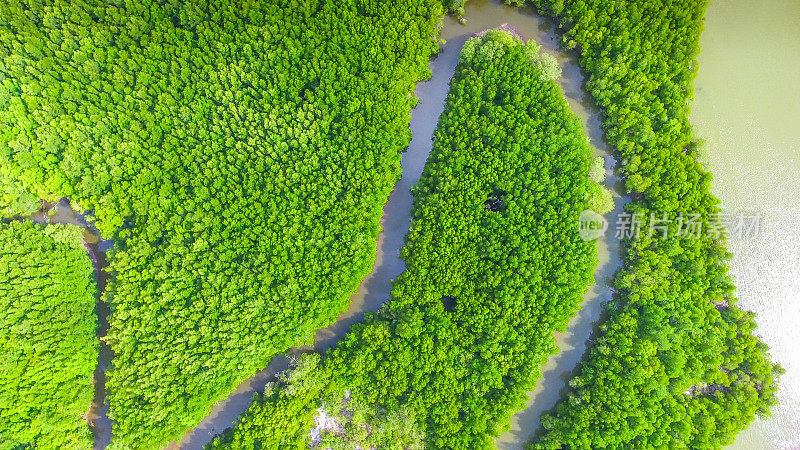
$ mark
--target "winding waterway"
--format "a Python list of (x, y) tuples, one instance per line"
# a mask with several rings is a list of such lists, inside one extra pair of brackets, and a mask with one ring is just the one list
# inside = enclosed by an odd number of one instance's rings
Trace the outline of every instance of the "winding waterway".
[[(612, 172), (616, 162), (603, 141), (599, 116), (590, 99), (582, 90), (583, 76), (574, 57), (561, 51), (552, 21), (537, 16), (532, 9), (507, 6), (498, 1), (486, 0), (471, 0), (466, 9), (467, 24), (462, 25), (453, 17), (447, 17), (441, 35), (446, 41), (438, 55), (430, 62), (432, 78), (417, 85), (415, 94), (421, 101), (412, 112), (410, 127), (413, 137), (408, 149), (402, 156), (402, 176), (385, 205), (373, 271), (365, 278), (351, 301), (349, 309), (331, 326), (316, 333), (314, 350), (323, 351), (333, 347), (366, 312), (375, 312), (388, 299), (393, 280), (405, 270), (404, 262), (398, 258), (410, 223), (413, 198), (409, 189), (419, 180), (432, 145), (432, 137), (448, 92), (450, 80), (454, 74), (461, 48), (467, 39), (479, 31), (505, 24), (512, 26), (526, 39), (533, 39), (547, 52), (556, 56), (563, 69), (561, 85), (572, 111), (581, 118), (598, 156), (604, 157), (607, 170), (606, 186), (618, 189), (619, 180)], [(594, 323), (599, 317), (603, 303), (609, 301), (612, 293), (606, 282), (620, 268), (619, 243), (610, 232), (607, 239), (601, 239), (598, 244), (600, 264), (595, 275), (596, 283), (586, 295), (582, 308), (571, 322), (567, 332), (556, 336), (560, 352), (550, 358), (535, 391), (529, 393), (528, 407), (512, 418), (511, 430), (497, 440), (498, 448), (521, 448), (538, 428), (540, 414), (553, 407), (560, 396), (566, 381), (582, 357)], [(187, 449), (199, 449), (236, 420), (250, 404), (254, 392), (259, 391), (280, 371), (289, 367), (286, 357), (276, 357), (270, 366), (242, 384), (233, 395), (215, 405), (210, 413), (197, 427), (186, 434), (180, 443), (172, 446)], [(614, 193), (617, 207), (612, 216), (619, 213), (626, 200), (617, 189)]]
[[(80, 227), (83, 231), (83, 239), (85, 248), (93, 264), (98, 299), (96, 310), (98, 322), (97, 336), (99, 340), (106, 335), (109, 326), (108, 319), (110, 312), (108, 305), (101, 300), (109, 274), (105, 270), (107, 263), (105, 254), (113, 245), (112, 241), (102, 239), (99, 232), (91, 223), (87, 222), (84, 216), (73, 209), (68, 199), (64, 198), (55, 203), (43, 202), (39, 211), (31, 215), (19, 218), (19, 220), (28, 220), (43, 224), (68, 224)], [(105, 403), (106, 391), (105, 392), (106, 372), (111, 364), (113, 353), (109, 346), (101, 340), (99, 349), (98, 362), (93, 375), (94, 397), (85, 417), (93, 436), (95, 449), (103, 449), (109, 445), (112, 437), (112, 425), (108, 415), (108, 407)]]
[[(454, 72), (461, 46), (466, 39), (461, 39), (444, 46), (438, 56), (429, 63), (433, 74), (430, 80), (418, 84), (414, 94), (421, 100), (412, 113), (410, 125), (413, 136), (408, 148), (402, 156), (402, 177), (395, 187), (384, 207), (381, 223), (382, 231), (378, 237), (376, 257), (371, 273), (363, 280), (356, 294), (351, 297), (349, 309), (332, 325), (316, 332), (314, 350), (324, 351), (334, 346), (347, 332), (353, 324), (361, 320), (366, 312), (375, 312), (388, 299), (393, 280), (405, 270), (404, 262), (398, 257), (410, 224), (413, 199), (410, 189), (419, 179), (431, 148), (433, 133), (439, 116), (443, 110), (450, 79)], [(239, 386), (232, 396), (214, 405), (211, 412), (197, 427), (186, 434), (178, 446), (183, 449), (199, 449), (216, 435), (232, 424), (248, 407), (255, 391), (262, 392), (266, 383), (274, 378), (278, 372), (288, 367), (288, 359), (282, 356), (273, 359), (270, 366)]]

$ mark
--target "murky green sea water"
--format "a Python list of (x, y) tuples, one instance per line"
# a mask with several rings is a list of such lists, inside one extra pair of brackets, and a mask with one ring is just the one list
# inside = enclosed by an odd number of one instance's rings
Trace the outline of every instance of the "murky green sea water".
[(781, 403), (775, 410), (772, 418), (754, 423), (748, 431), (742, 432), (732, 449), (800, 449), (800, 5), (798, 0), (713, 0), (707, 13), (691, 120), (698, 136), (707, 140), (705, 164), (714, 175), (714, 191), (727, 211), (761, 214), (761, 225), (757, 237), (731, 237), (732, 267), (741, 307), (757, 313), (758, 333), (771, 347), (773, 357), (788, 371), (782, 378), (779, 397)]

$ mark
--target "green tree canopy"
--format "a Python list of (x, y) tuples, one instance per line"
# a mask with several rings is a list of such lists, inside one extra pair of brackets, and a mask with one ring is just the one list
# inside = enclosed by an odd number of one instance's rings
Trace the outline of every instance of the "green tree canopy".
[(32, 200), (66, 197), (92, 217), (103, 236), (116, 242), (108, 256), (111, 277), (104, 297), (112, 309), (107, 340), (115, 354), (107, 385), (115, 443), (138, 448), (159, 446), (178, 438), (207, 414), (211, 405), (231, 393), (240, 382), (265, 367), (274, 354), (311, 340), (315, 330), (334, 321), (373, 264), (383, 205), (400, 174), (400, 152), (409, 144), (409, 111), (416, 101), (412, 94), (414, 83), (429, 76), (427, 61), (438, 48), (435, 37), (443, 6), (434, 0), (387, 2), (380, 0), (175, 1), (11, 0), (0, 5), (0, 205), (5, 214), (19, 213)]
[[(711, 219), (720, 211), (710, 188), (711, 175), (697, 162), (697, 141), (693, 138), (688, 116), (706, 1), (535, 0), (540, 10), (557, 18), (563, 31), (563, 46), (579, 50), (580, 63), (589, 75), (587, 87), (604, 114), (603, 128), (608, 141), (618, 152), (626, 185), (634, 200), (625, 210), (644, 219), (640, 237), (624, 242), (624, 267), (615, 278), (617, 294), (577, 376), (570, 381), (570, 392), (543, 420), (544, 432), (533, 448), (719, 448), (733, 442), (734, 436), (758, 415), (766, 416), (776, 401), (777, 377), (783, 370), (770, 361), (766, 346), (753, 335), (755, 324), (752, 315), (737, 308), (733, 283), (727, 272), (729, 256), (724, 238), (706, 233)], [(669, 226), (667, 239), (647, 232), (656, 219)], [(690, 230), (688, 220), (696, 222)]]

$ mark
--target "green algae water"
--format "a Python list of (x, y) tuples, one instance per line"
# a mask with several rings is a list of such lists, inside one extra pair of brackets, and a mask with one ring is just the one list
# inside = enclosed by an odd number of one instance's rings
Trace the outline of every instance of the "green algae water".
[(757, 334), (770, 346), (772, 357), (787, 370), (780, 380), (778, 396), (780, 402), (768, 420), (758, 420), (738, 436), (732, 449), (792, 449), (800, 447), (800, 289), (800, 117), (800, 3), (796, 0), (765, 0), (757, 3), (744, 0), (712, 0), (707, 12), (705, 30), (702, 36), (698, 75), (691, 119), (697, 136), (706, 140), (705, 167), (714, 174), (713, 191), (721, 200), (724, 211), (760, 215), (760, 229), (756, 236), (749, 238), (730, 237), (730, 248), (734, 254), (730, 269), (738, 289), (739, 306), (757, 313)]

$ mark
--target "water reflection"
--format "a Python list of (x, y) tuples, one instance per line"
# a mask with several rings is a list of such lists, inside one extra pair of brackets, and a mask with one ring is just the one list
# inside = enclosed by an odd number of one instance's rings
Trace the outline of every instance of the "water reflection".
[(757, 420), (748, 431), (741, 433), (732, 449), (800, 448), (800, 353), (797, 348), (800, 337), (800, 200), (800, 102), (800, 3), (795, 0), (767, 0), (760, 2), (726, 0), (711, 3), (707, 13), (705, 31), (702, 36), (696, 94), (691, 120), (698, 136), (707, 140), (705, 164), (714, 175), (713, 189), (727, 211), (760, 212), (763, 218), (761, 233), (753, 239), (730, 239), (731, 249), (735, 254), (730, 267), (738, 289), (739, 306), (757, 313), (757, 333), (770, 346), (772, 356), (788, 371), (781, 379), (778, 394), (779, 402), (770, 420)]

